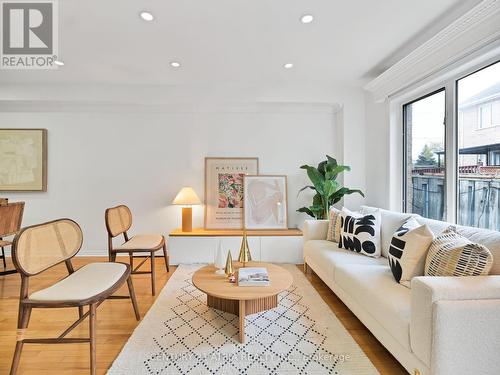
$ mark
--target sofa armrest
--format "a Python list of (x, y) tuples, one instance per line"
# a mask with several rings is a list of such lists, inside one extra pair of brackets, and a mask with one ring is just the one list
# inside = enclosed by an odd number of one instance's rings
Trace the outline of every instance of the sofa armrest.
[[(431, 373), (439, 374), (444, 373), (489, 373), (485, 368), (493, 369), (489, 366), (494, 362), (497, 370), (500, 366), (500, 312), (500, 274), (489, 276), (459, 277), (431, 277), (427, 276), (413, 278), (411, 284), (411, 305), (410, 338), (412, 352), (431, 368)], [(483, 372), (471, 371), (467, 372), (466, 369), (477, 369), (480, 361), (485, 367)]]
[(303, 238), (304, 242), (311, 240), (326, 240), (327, 236), (328, 226), (328, 220), (307, 220), (304, 222), (303, 233)]

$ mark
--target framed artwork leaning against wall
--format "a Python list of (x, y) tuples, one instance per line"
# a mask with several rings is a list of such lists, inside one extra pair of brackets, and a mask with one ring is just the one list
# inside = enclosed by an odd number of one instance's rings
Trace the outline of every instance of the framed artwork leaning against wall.
[(248, 175), (244, 177), (244, 224), (246, 229), (288, 229), (287, 200), (287, 177), (283, 175)]
[(24, 129), (0, 129), (0, 191), (47, 191), (47, 129)]
[(205, 160), (205, 229), (243, 229), (243, 180), (245, 175), (251, 174), (253, 175), (258, 174), (258, 158), (230, 157), (207, 157)]

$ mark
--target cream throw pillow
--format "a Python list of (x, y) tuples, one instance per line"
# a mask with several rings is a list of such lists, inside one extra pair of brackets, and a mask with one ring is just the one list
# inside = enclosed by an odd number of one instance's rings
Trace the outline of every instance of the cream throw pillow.
[(435, 237), (427, 225), (421, 225), (414, 217), (410, 217), (397, 229), (392, 238), (389, 250), (388, 261), (395, 280), (401, 284), (409, 288), (411, 279), (416, 276), (423, 276), (424, 272), (426, 257), (429, 247)]
[(330, 211), (330, 215), (327, 236), (327, 240), (329, 241), (336, 242), (338, 243), (340, 239), (341, 219), (341, 211), (331, 206)]
[(427, 257), (425, 267), (425, 275), (434, 276), (471, 276), (488, 275), (493, 263), (493, 257), (490, 251), (484, 245), (473, 243), (465, 237), (457, 233), (455, 226), (450, 226), (431, 243)]
[(341, 216), (341, 231), (339, 243), (339, 248), (343, 248), (348, 250), (355, 251), (361, 254), (372, 257), (380, 257), (381, 253), (381, 238), (380, 233), (381, 215), (379, 210), (377, 210), (365, 215), (356, 212), (352, 212), (345, 208), (342, 209)]

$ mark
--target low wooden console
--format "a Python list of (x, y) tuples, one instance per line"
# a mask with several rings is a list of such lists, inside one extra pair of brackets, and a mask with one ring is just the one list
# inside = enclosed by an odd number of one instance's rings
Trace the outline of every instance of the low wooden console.
[[(170, 233), (168, 246), (170, 263), (176, 265), (182, 263), (213, 263), (219, 240), (225, 253), (230, 249), (233, 259), (237, 259), (244, 230), (208, 230), (201, 228), (196, 228), (191, 232), (183, 232), (180, 228), (174, 230)], [(300, 264), (303, 262), (302, 247), (303, 243), (301, 229), (290, 228), (282, 230), (247, 230), (248, 241), (253, 260), (267, 262)]]

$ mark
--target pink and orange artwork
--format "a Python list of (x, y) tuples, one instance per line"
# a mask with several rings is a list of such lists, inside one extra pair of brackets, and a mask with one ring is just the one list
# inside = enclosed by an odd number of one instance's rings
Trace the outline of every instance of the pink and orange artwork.
[(243, 178), (245, 174), (241, 173), (219, 173), (218, 176), (219, 185), (218, 194), (218, 208), (243, 208)]
[(244, 184), (244, 176), (258, 174), (258, 158), (254, 157), (205, 157), (205, 229), (243, 229)]

